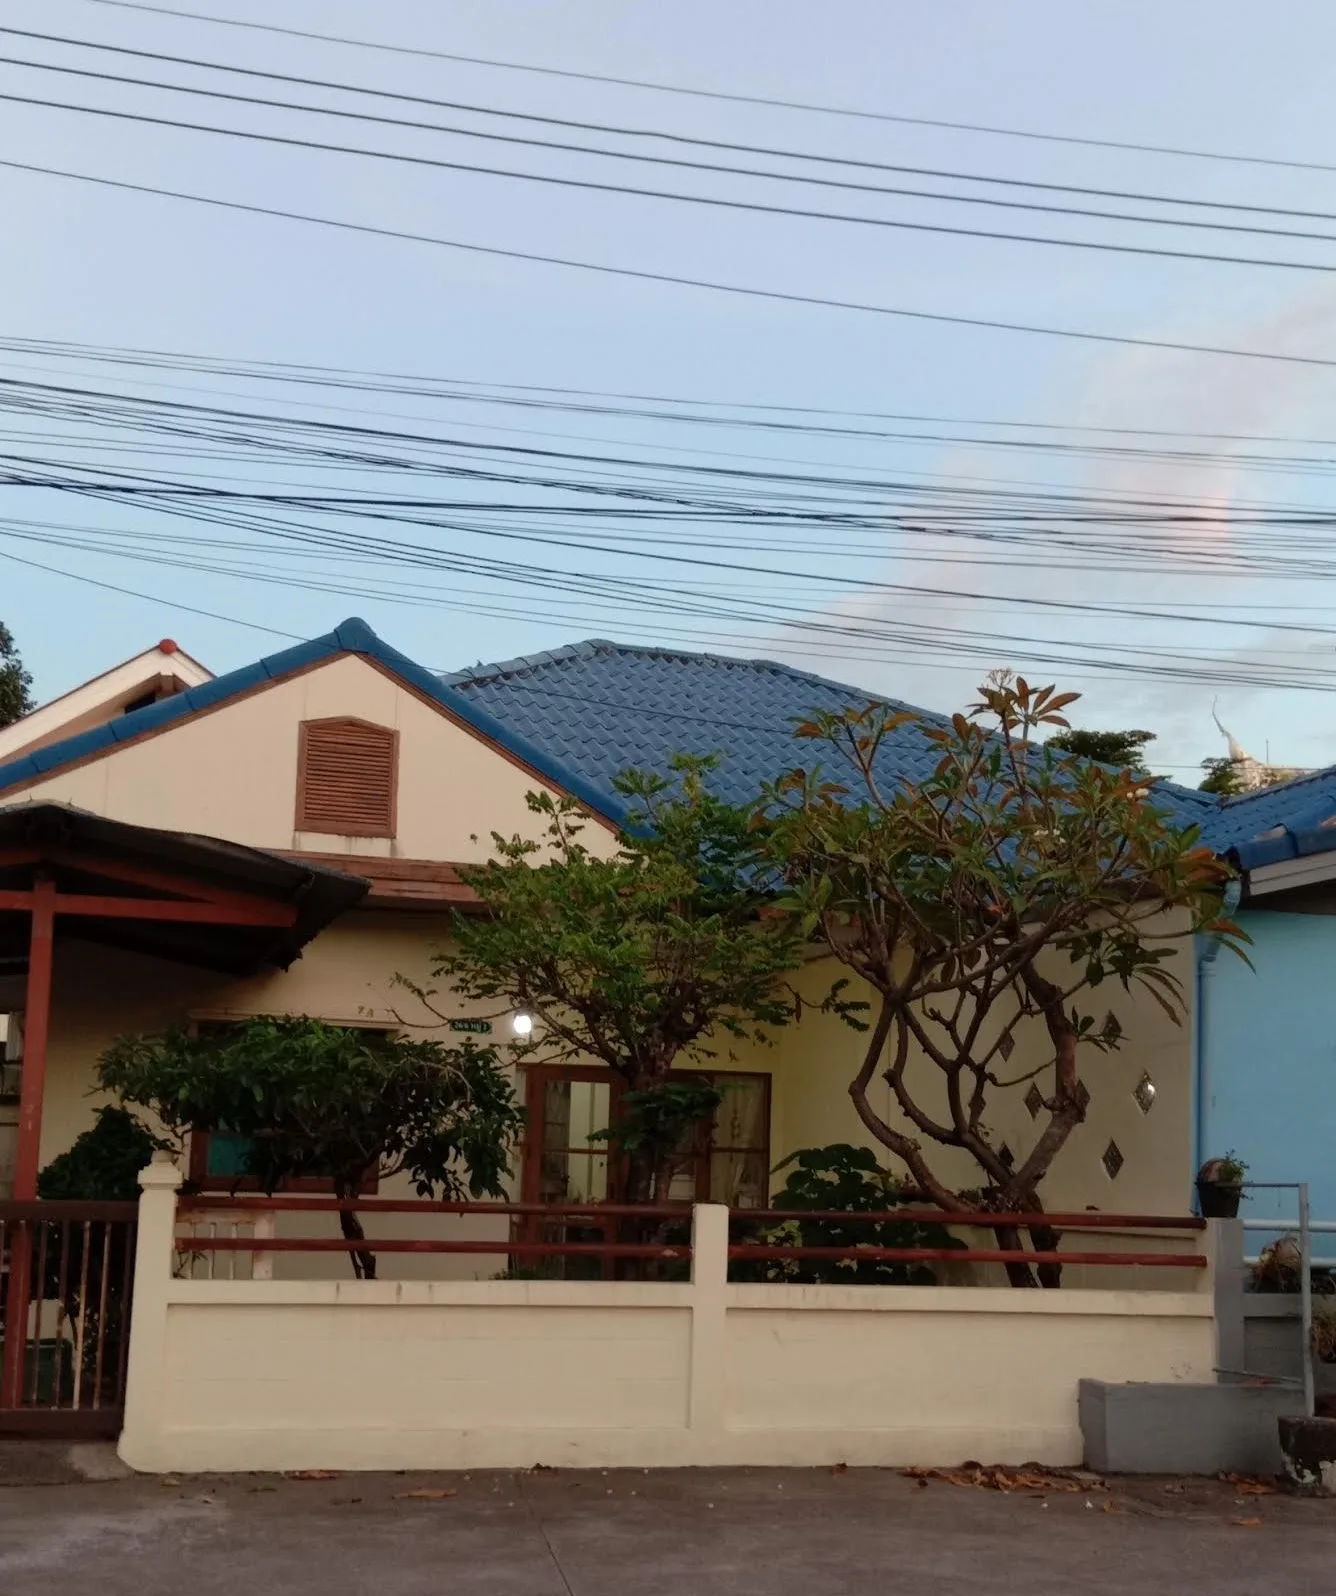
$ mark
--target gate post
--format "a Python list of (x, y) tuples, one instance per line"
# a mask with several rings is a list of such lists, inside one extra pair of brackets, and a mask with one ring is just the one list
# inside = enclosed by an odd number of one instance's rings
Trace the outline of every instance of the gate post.
[(140, 1198), (125, 1397), (125, 1417), (117, 1453), (131, 1467), (144, 1472), (159, 1472), (166, 1466), (159, 1455), (160, 1447), (168, 1298), (175, 1260), (177, 1193), (184, 1177), (168, 1153), (158, 1152), (139, 1176)]
[(726, 1428), (727, 1286), (729, 1232), (729, 1209), (721, 1204), (695, 1204), (693, 1210), (691, 1283), (692, 1287), (688, 1413), (688, 1427), (692, 1434), (692, 1463), (711, 1462), (710, 1452)]

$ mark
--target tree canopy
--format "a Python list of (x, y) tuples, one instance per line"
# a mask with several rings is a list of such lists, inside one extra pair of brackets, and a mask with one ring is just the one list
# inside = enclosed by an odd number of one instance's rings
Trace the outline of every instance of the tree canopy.
[[(503, 1196), (510, 1151), (523, 1122), (511, 1086), (492, 1049), (466, 1040), (459, 1048), (297, 1016), (256, 1019), (199, 1036), (183, 1026), (161, 1035), (120, 1037), (99, 1060), (99, 1083), (124, 1101), (148, 1108), (178, 1137), (194, 1131), (221, 1132), (249, 1139), (246, 1172), (268, 1193), (296, 1177), (328, 1177), (338, 1197), (354, 1198), (372, 1176), (410, 1175), (420, 1196)], [(375, 1276), (374, 1254), (363, 1249), (353, 1253), (357, 1273)], [(355, 1212), (340, 1215), (348, 1239), (364, 1240)]]
[(1202, 760), (1202, 767), (1207, 773), (1197, 790), (1224, 796), (1237, 795), (1245, 790), (1236, 760), (1226, 756), (1220, 756)]
[(1156, 740), (1156, 733), (1144, 730), (1103, 731), (1080, 729), (1071, 729), (1055, 733), (1048, 738), (1048, 746), (1060, 751), (1100, 762), (1118, 769), (1130, 769), (1141, 776), (1149, 773), (1144, 754), (1147, 745)]
[(31, 693), (32, 677), (24, 667), (12, 634), (4, 623), (0, 621), (0, 728), (11, 724), (32, 709), (34, 705)]
[[(647, 1096), (662, 1092), (670, 1069), (703, 1064), (734, 1042), (761, 1038), (793, 1017), (784, 978), (801, 960), (801, 926), (772, 909), (777, 882), (750, 810), (723, 802), (708, 787), (713, 760), (679, 756), (667, 778), (629, 771), (616, 784), (632, 810), (609, 857), (586, 846), (586, 820), (572, 800), (531, 792), (529, 809), (547, 823), (544, 841), (493, 835), (494, 859), (460, 875), (476, 891), (485, 913), (457, 916), (454, 945), (438, 958), (433, 975), (464, 1000), (496, 1004), (532, 1015), (533, 1031), (513, 1050), (521, 1061), (557, 1063), (597, 1061), (616, 1072), (636, 1095), (635, 1146), (628, 1146), (628, 1200), (645, 1200), (654, 1188), (656, 1163), (684, 1130), (678, 1096), (656, 1109)], [(697, 1110), (704, 1113), (709, 1093), (700, 1093)], [(435, 991), (418, 991), (431, 1004)]]
[[(848, 1091), (865, 1128), (903, 1163), (924, 1195), (944, 1210), (1037, 1211), (1041, 1181), (1086, 1110), (1077, 1064), (1080, 1054), (1117, 1049), (1122, 1034), (1100, 989), (1107, 983), (1142, 993), (1179, 1021), (1183, 984), (1174, 967), (1176, 945), (1201, 929), (1238, 946), (1247, 938), (1221, 911), (1226, 870), (1192, 830), (1178, 830), (1154, 800), (1154, 788), (1135, 775), (1032, 740), (1038, 728), (1067, 726), (1061, 711), (1077, 697), (1019, 680), (986, 683), (970, 715), (920, 727), (937, 758), (927, 779), (884, 786), (875, 767), (886, 736), (917, 717), (879, 704), (813, 717), (797, 734), (824, 745), (846, 778), (797, 769), (768, 790), (772, 848), (790, 883), (789, 908), (843, 966), (871, 989), (871, 1006), (831, 999), (868, 1040)], [(1006, 1148), (988, 1116), (999, 1095), (1026, 1089), (1036, 1131), (1028, 1147)], [(978, 1172), (979, 1188), (966, 1190), (948, 1178), (931, 1145), (965, 1152)], [(1037, 1027), (1043, 1040), (1039, 1064), (1007, 1067), (1018, 1038)], [(888, 1084), (898, 1117), (884, 1116), (872, 1089), (876, 1078)], [(1042, 1230), (1032, 1237), (1043, 1251), (1054, 1244)], [(1177, 927), (1163, 919), (1165, 909), (1181, 911)], [(1039, 1278), (1055, 1283), (1057, 1273), (1047, 1264)], [(1015, 1269), (1017, 1283), (1029, 1283), (1029, 1269)], [(1001, 1218), (999, 1234), (1018, 1239)]]

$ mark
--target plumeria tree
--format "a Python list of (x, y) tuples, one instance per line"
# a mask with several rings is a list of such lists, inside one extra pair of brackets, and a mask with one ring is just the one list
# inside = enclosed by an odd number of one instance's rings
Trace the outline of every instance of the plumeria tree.
[[(868, 1133), (901, 1161), (925, 1196), (943, 1210), (997, 1212), (1000, 1244), (1020, 1247), (1021, 1233), (1001, 1216), (1041, 1210), (1040, 1188), (1055, 1159), (1085, 1114), (1080, 1059), (1119, 1048), (1122, 1036), (1101, 987), (1135, 991), (1181, 1022), (1183, 1007), (1182, 949), (1195, 932), (1210, 932), (1240, 948), (1245, 934), (1221, 913), (1226, 870), (1192, 829), (1176, 825), (1143, 773), (1101, 765), (1032, 736), (1042, 729), (1067, 726), (1062, 712), (1077, 696), (1002, 677), (986, 683), (970, 712), (942, 724), (881, 704), (813, 716), (797, 733), (826, 750), (827, 770), (796, 770), (770, 787), (765, 802), (767, 845), (790, 882), (789, 910), (871, 994), (871, 1003), (849, 1001), (839, 986), (830, 999), (866, 1037), (848, 1092)], [(1012, 1158), (989, 1123), (1000, 1097), (1034, 1083), (1039, 1096), (1034, 1140)], [(877, 758), (888, 736), (915, 722), (934, 760), (923, 780), (884, 783)], [(942, 1153), (966, 1154), (977, 1175), (967, 1189), (947, 1176)], [(874, 1082), (888, 1084), (897, 1115), (886, 1117), (873, 1100)], [(1040, 1048), (1027, 1047), (1025, 1065), (1007, 1064), (1017, 1043), (1037, 1032)], [(1046, 1226), (1029, 1231), (1035, 1249), (1051, 1252), (1057, 1239)], [(1039, 1282), (1057, 1284), (1057, 1268), (1041, 1260)], [(1010, 1269), (1017, 1284), (1035, 1283), (1028, 1264)]]

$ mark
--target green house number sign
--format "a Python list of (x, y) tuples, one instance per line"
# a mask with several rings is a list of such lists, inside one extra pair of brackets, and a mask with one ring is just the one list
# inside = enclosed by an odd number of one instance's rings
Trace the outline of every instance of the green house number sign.
[(449, 1020), (449, 1028), (452, 1032), (483, 1035), (491, 1033), (493, 1028), (491, 1020), (468, 1018), (457, 1018)]

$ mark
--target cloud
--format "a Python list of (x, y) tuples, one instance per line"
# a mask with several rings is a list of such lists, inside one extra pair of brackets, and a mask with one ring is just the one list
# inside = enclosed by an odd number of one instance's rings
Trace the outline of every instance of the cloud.
[[(946, 555), (931, 563), (905, 563), (890, 554), (875, 578), (937, 588), (942, 598), (925, 603), (873, 591), (843, 599), (819, 611), (821, 620), (892, 625), (904, 621), (1045, 639), (1044, 652), (1076, 652), (1094, 641), (1121, 650), (1156, 648), (1217, 658), (1222, 669), (1295, 673), (1336, 664), (1336, 642), (1230, 624), (1226, 607), (1219, 628), (1172, 622), (1101, 619), (1021, 604), (1017, 599), (1040, 598), (1143, 607), (1152, 604), (1211, 614), (1210, 606), (1313, 603), (1310, 587), (1293, 582), (1157, 574), (1147, 532), (1147, 556), (1098, 573), (1065, 570), (1032, 549), (1018, 550), (1010, 569), (960, 565)], [(1084, 366), (1076, 392), (1057, 396), (1049, 412), (1065, 422), (1100, 428), (1145, 428), (1176, 432), (1336, 437), (1336, 387), (1323, 369), (1163, 350), (1122, 349), (1098, 354)], [(1222, 717), (1244, 744), (1261, 757), (1269, 741), (1275, 762), (1316, 765), (1336, 759), (1336, 718), (1325, 695), (1271, 686), (1199, 684), (1158, 677), (1128, 678), (1058, 666), (1031, 666), (1035, 673), (1085, 692), (1081, 722), (1098, 726), (1145, 726), (1159, 733), (1158, 751), (1178, 779), (1195, 782), (1199, 760), (1224, 751), (1210, 711), (1218, 696)], [(1167, 462), (1131, 455), (1110, 459), (1018, 455), (991, 449), (954, 450), (932, 464), (963, 481), (969, 477), (1041, 479), (1085, 493), (1185, 500), (1185, 507), (1220, 517), (1171, 534), (1179, 546), (1229, 548), (1224, 511), (1249, 500), (1300, 503), (1311, 489), (1303, 480), (1268, 472), (1234, 455), (1265, 453), (1265, 446), (1189, 438), (1164, 440), (1170, 448), (1219, 453), (1218, 461)], [(789, 637), (776, 636), (764, 646), (794, 663), (941, 710), (964, 703), (987, 670), (1001, 663), (1027, 669), (1026, 645), (974, 647), (966, 660), (916, 651), (900, 660), (838, 659), (816, 667), (809, 653), (796, 654)], [(1154, 329), (1152, 336), (1301, 355), (1336, 349), (1336, 288), (1318, 284), (1261, 313)], [(986, 604), (946, 596), (961, 588), (993, 595)], [(1110, 441), (1150, 447), (1156, 439), (1113, 435)]]

